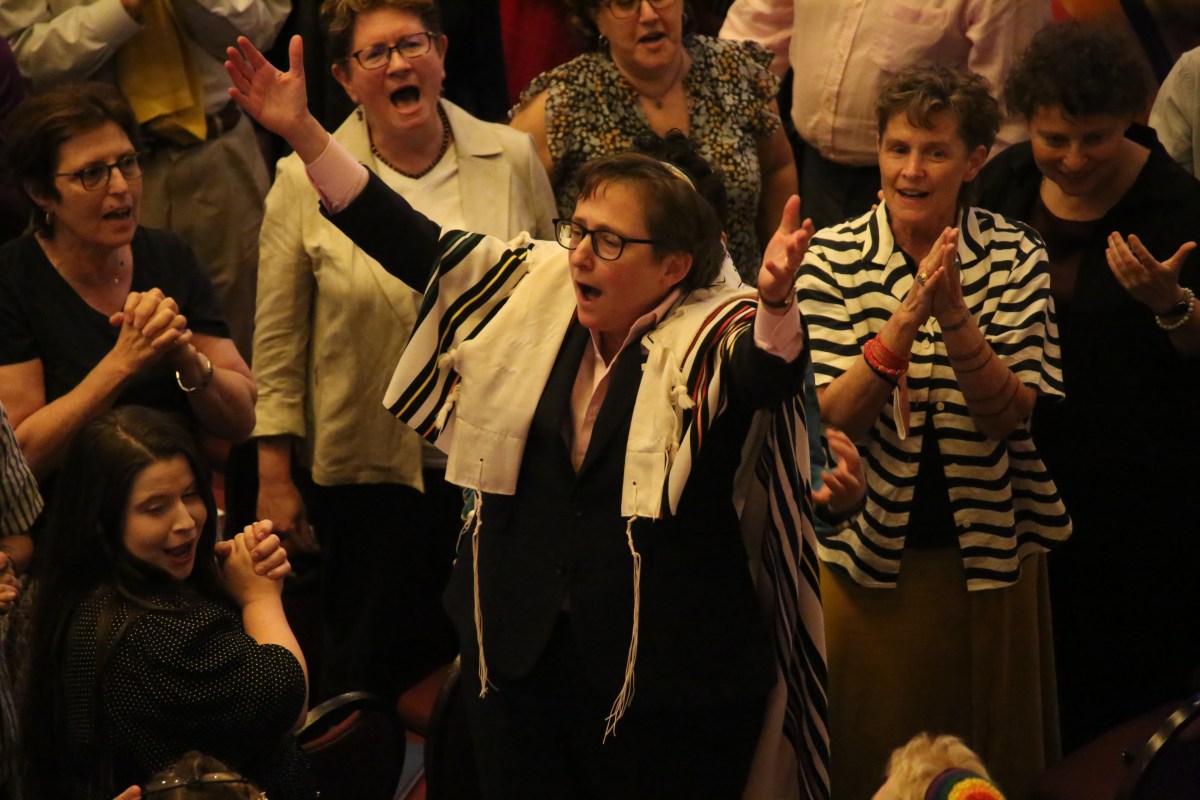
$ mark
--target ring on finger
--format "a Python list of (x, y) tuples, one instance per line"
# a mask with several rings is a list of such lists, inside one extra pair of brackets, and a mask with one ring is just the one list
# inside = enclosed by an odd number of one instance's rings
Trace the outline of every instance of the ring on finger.
[(921, 272), (916, 275), (916, 280), (918, 284), (924, 286), (928, 278), (928, 274)]

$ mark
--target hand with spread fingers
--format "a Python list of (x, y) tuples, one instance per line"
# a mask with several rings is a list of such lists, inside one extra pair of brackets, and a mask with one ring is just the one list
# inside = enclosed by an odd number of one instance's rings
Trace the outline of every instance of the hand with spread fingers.
[(1167, 313), (1184, 295), (1179, 283), (1180, 269), (1190, 253), (1198, 245), (1193, 240), (1182, 244), (1174, 254), (1164, 262), (1158, 261), (1136, 235), (1131, 234), (1127, 240), (1117, 231), (1109, 235), (1105, 253), (1108, 264), (1114, 275), (1128, 294), (1157, 314)]
[(308, 110), (302, 39), (294, 35), (289, 43), (289, 69), (284, 73), (274, 67), (246, 37), (238, 37), (237, 46), (228, 48), (225, 69), (233, 84), (229, 91), (230, 96), (248, 114), (269, 130), (284, 137), (305, 163), (311, 163), (325, 148), (330, 136)]
[(811, 220), (800, 221), (800, 198), (794, 194), (785, 205), (780, 224), (764, 251), (764, 255), (758, 278), (759, 296), (768, 307), (781, 308), (789, 305), (795, 293), (795, 276), (803, 259), (814, 232)]

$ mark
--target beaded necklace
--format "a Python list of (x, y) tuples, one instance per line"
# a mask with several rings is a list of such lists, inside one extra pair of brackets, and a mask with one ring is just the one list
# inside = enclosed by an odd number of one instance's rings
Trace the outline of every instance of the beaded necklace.
[(410, 173), (393, 164), (384, 157), (375, 145), (369, 126), (368, 127), (368, 136), (372, 154), (380, 161), (394, 171), (405, 177), (412, 179), (420, 179), (432, 171), (443, 158), (447, 152), (451, 141), (451, 128), (446, 114), (439, 102), (437, 108), (443, 131), (441, 147), (435, 157), (427, 167), (417, 173)]

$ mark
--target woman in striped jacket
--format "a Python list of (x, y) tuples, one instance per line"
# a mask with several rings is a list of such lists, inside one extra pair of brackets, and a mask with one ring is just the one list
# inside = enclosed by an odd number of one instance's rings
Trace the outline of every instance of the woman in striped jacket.
[(957, 733), (978, 750), (1012, 794), (1020, 797), (1056, 749), (1053, 693), (1050, 637), (1042, 553), (1069, 535), (1070, 522), (1029, 436), (1028, 419), (1037, 395), (1061, 396), (1057, 338), (1044, 247), (1033, 229), (961, 202), (964, 187), (983, 166), (1001, 117), (984, 78), (941, 67), (910, 67), (888, 82), (877, 103), (883, 201), (875, 211), (818, 233), (798, 277), (824, 420), (846, 431), (865, 453), (869, 487), (865, 508), (839, 530), (824, 534), (820, 543), (829, 658), (833, 796), (869, 797), (876, 770), (891, 750), (922, 730)]

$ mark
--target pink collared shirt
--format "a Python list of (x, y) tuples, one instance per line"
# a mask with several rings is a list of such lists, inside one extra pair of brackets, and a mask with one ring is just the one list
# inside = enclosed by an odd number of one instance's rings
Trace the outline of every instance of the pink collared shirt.
[[(728, 13), (720, 34), (722, 38), (755, 40), (775, 52), (772, 70), (782, 75), (790, 64), (794, 72), (792, 117), (799, 135), (824, 157), (837, 163), (862, 166), (875, 164), (878, 127), (874, 109), (879, 90), (891, 75), (912, 62), (931, 61), (970, 70), (986, 77), (997, 97), (1012, 63), (1051, 16), (1051, 0), (736, 0)], [(1027, 137), (1022, 123), (1009, 118), (1001, 129), (991, 154)]]
[[(569, 443), (574, 466), (578, 471), (588, 447), (597, 415), (607, 392), (611, 367), (615, 360), (605, 363), (600, 353), (598, 335), (593, 331), (590, 336), (591, 344), (581, 362), (572, 393), (570, 430), (563, 432), (571, 437)], [(307, 165), (307, 173), (323, 204), (332, 213), (337, 213), (347, 207), (362, 191), (368, 180), (368, 171), (331, 137), (325, 149), (317, 159)], [(792, 302), (786, 309), (773, 309), (759, 304), (755, 320), (754, 343), (766, 352), (790, 362), (799, 356), (804, 346), (798, 303)], [(643, 333), (658, 324), (678, 299), (681, 291), (674, 288), (656, 307), (635, 322), (618, 352), (639, 341)]]

